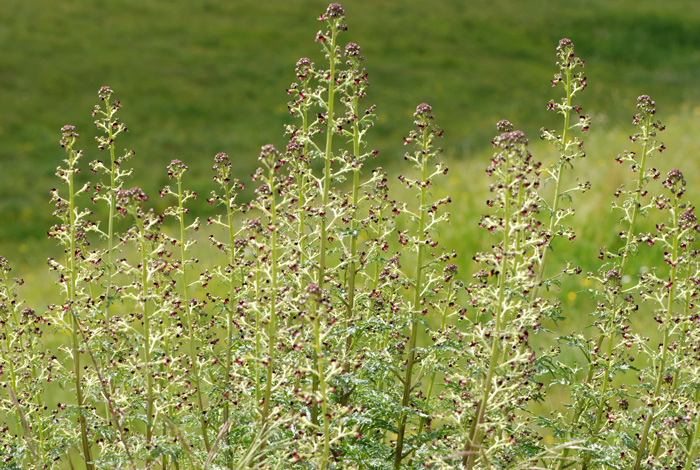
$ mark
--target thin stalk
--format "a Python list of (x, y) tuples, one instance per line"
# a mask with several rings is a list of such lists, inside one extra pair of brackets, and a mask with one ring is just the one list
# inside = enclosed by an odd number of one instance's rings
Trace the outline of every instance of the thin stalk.
[[(255, 338), (255, 344), (256, 358), (260, 359), (262, 355), (261, 332), (261, 323), (260, 306), (256, 304), (255, 313), (255, 327), (256, 331)], [(261, 285), (260, 270), (261, 269), (259, 256), (256, 256), (255, 261), (255, 298), (257, 303), (260, 298), (261, 292), (260, 283)], [(257, 367), (256, 367), (254, 372), (255, 380), (255, 399), (257, 404), (261, 404), (262, 396), (260, 378)]]
[[(673, 261), (671, 268), (669, 282), (670, 282), (669, 295), (667, 301), (666, 312), (669, 319), (673, 317), (673, 310), (675, 293), (677, 284), (676, 280), (679, 233), (674, 234), (671, 260)], [(650, 399), (653, 403), (660, 395), (668, 353), (668, 344), (670, 340), (670, 332), (671, 328), (667, 325), (664, 330), (664, 336), (662, 346), (662, 356), (658, 368), (654, 393)], [(652, 423), (655, 417), (654, 413), (650, 410), (645, 422), (644, 428), (638, 449), (634, 466), (634, 470), (639, 470), (641, 467), (641, 462), (646, 452), (647, 440)], [(673, 221), (673, 227), (678, 231), (678, 221), (677, 217), (678, 207), (678, 200), (674, 196)]]
[[(106, 278), (104, 311), (105, 331), (105, 341), (108, 345), (110, 341), (110, 330), (111, 316), (110, 312), (111, 296), (113, 277), (112, 255), (114, 247), (114, 222), (116, 206), (116, 190), (115, 186), (116, 182), (115, 175), (117, 169), (116, 164), (114, 145), (110, 145), (110, 158), (111, 162), (110, 171), (109, 217), (108, 220), (106, 266)], [(113, 141), (112, 127), (108, 125), (109, 141)]]
[[(504, 316), (503, 305), (505, 294), (505, 286), (507, 274), (507, 253), (510, 242), (510, 220), (511, 214), (510, 199), (511, 195), (510, 190), (511, 183), (510, 172), (506, 171), (506, 180), (505, 189), (506, 193), (503, 222), (504, 228), (502, 264), (500, 270), (497, 302), (494, 331), (491, 354), (487, 375), (485, 380), (483, 397), (479, 405), (478, 410), (473, 420), (469, 440), (466, 446), (466, 451), (461, 463), (467, 469), (472, 469), (476, 460), (481, 434), (479, 428), (483, 421), (491, 389), (493, 376), (499, 363), (498, 359), (500, 347), (500, 332)], [(506, 151), (506, 160), (504, 168), (509, 169), (508, 153)]]
[[(330, 69), (328, 78), (327, 123), (326, 142), (324, 156), (323, 188), (322, 201), (322, 211), (326, 212), (329, 199), (332, 176), (331, 172), (332, 146), (334, 131), (334, 109), (336, 88), (335, 90), (336, 47), (337, 29), (332, 28), (329, 52)], [(320, 246), (319, 253), (318, 284), (322, 291), (325, 283), (326, 269), (327, 233), (327, 212), (321, 219)], [(313, 403), (311, 411), (311, 419), (313, 424), (318, 425), (318, 406)], [(313, 394), (315, 395), (318, 390), (318, 378), (314, 377), (312, 381)], [(314, 367), (318, 367), (318, 358), (315, 354), (314, 359)]]
[(177, 178), (178, 190), (178, 215), (180, 230), (181, 263), (182, 267), (182, 293), (187, 315), (189, 334), (189, 339), (190, 359), (192, 371), (192, 375), (195, 383), (196, 393), (200, 417), (200, 428), (207, 453), (211, 450), (207, 431), (207, 423), (205, 415), (206, 411), (204, 407), (200, 382), (198, 362), (196, 352), (196, 337), (195, 324), (189, 294), (189, 289), (187, 273), (186, 247), (187, 243), (185, 236), (185, 227), (184, 218), (185, 210), (183, 206), (183, 198), (182, 179), (180, 174)]
[[(413, 372), (415, 364), (415, 352), (419, 327), (418, 320), (418, 310), (420, 303), (423, 286), (423, 268), (425, 245), (422, 239), (424, 235), (426, 223), (425, 216), (426, 212), (425, 208), (426, 204), (427, 190), (425, 183), (421, 185), (418, 228), (417, 233), (421, 239), (418, 241), (414, 293), (414, 307), (411, 313), (411, 327), (408, 358), (406, 369), (406, 375), (403, 381), (403, 393), (401, 405), (405, 410), (410, 404), (410, 395), (412, 390)], [(407, 420), (407, 413), (402, 410), (397, 423), (397, 440), (394, 458), (394, 470), (399, 470), (404, 457), (403, 450)], [(429, 145), (428, 134), (424, 132), (422, 145), (423, 155), (421, 169), (421, 184), (427, 180), (427, 157)]]
[(275, 360), (277, 325), (278, 265), (277, 240), (277, 209), (275, 193), (277, 189), (274, 184), (274, 165), (271, 165), (269, 171), (269, 182), (271, 196), (270, 205), (270, 220), (271, 234), (270, 247), (272, 264), (270, 304), (270, 316), (268, 326), (268, 358), (265, 393), (264, 398), (262, 418), (262, 425), (267, 427), (271, 404), (271, 398), (273, 371), (275, 366)]
[[(564, 126), (562, 134), (562, 153), (557, 168), (555, 181), (556, 181), (552, 210), (549, 223), (548, 233), (554, 233), (554, 226), (559, 208), (559, 202), (561, 198), (561, 183), (564, 164), (563, 157), (566, 153), (570, 122), (572, 90), (572, 80), (571, 69), (567, 67), (565, 71), (564, 85), (566, 94), (566, 99), (564, 117)], [(545, 267), (549, 250), (549, 243), (544, 249), (530, 299), (533, 301), (537, 298), (538, 291), (544, 276)]]
[[(630, 249), (640, 205), (639, 200), (644, 176), (648, 145), (648, 132), (645, 126), (643, 129), (644, 135), (642, 151), (642, 158), (638, 170), (638, 176), (636, 186), (634, 193), (632, 211), (629, 217), (629, 226), (626, 233), (625, 240), (625, 245), (620, 262), (618, 271), (621, 277), (624, 277), (624, 272), (629, 256)], [(600, 332), (596, 341), (596, 349), (600, 349), (606, 337), (608, 338), (611, 347), (614, 341), (614, 335), (608, 334), (612, 327), (613, 318), (611, 316), (607, 323), (605, 328)], [(586, 401), (582, 400), (574, 409), (571, 422), (571, 429), (577, 424), (586, 407)], [(556, 470), (563, 470), (565, 463), (571, 449), (565, 448), (558, 466)], [(594, 372), (593, 362), (589, 362), (585, 383), (591, 383)]]
[(323, 452), (320, 467), (321, 470), (325, 470), (330, 454), (330, 418), (327, 405), (327, 386), (325, 378), (323, 354), (321, 337), (322, 335), (317, 302), (314, 302), (313, 315), (314, 313), (314, 327), (315, 345), (314, 345), (317, 361), (317, 367), (316, 372), (318, 379), (321, 395), (320, 399), (321, 405), (321, 412), (323, 416)]
[[(10, 387), (15, 396), (18, 396), (17, 381), (15, 366), (11, 352), (12, 347), (11, 338), (13, 336), (8, 324), (8, 322), (3, 321), (2, 324), (4, 332), (5, 347), (2, 351), (3, 359), (3, 363), (8, 365), (10, 373), (9, 376)], [(5, 294), (8, 299), (12, 297), (10, 286), (6, 271), (4, 269), (0, 269), (2, 273), (2, 278)], [(17, 315), (17, 304), (14, 302), (9, 302), (12, 313), (14, 325), (20, 326), (19, 319)], [(16, 411), (16, 425), (20, 435), (24, 429), (20, 424), (20, 417), (19, 410)]]
[[(601, 391), (601, 399), (599, 402), (596, 414), (596, 420), (593, 429), (593, 434), (597, 435), (602, 425), (602, 418), (606, 403), (605, 396), (608, 390), (610, 378), (610, 368), (612, 363), (612, 359), (614, 342), (612, 340), (608, 342), (607, 356), (607, 360), (604, 367), (604, 376)], [(611, 308), (613, 315), (616, 308), (616, 297), (614, 297), (611, 306)], [(611, 316), (610, 324), (612, 325), (613, 321)]]
[(144, 356), (143, 360), (147, 383), (147, 403), (146, 446), (150, 446), (152, 438), (153, 425), (152, 421), (154, 408), (153, 375), (150, 370), (150, 364), (151, 360), (150, 355), (151, 344), (150, 331), (150, 315), (148, 297), (148, 290), (147, 247), (145, 229), (143, 222), (137, 218), (137, 223), (139, 227), (140, 237), (141, 259), (141, 300), (143, 304), (144, 338)]
[[(426, 394), (426, 404), (429, 405), (435, 383), (437, 372), (433, 370), (428, 386)], [(452, 283), (450, 280), (447, 287), (448, 297), (447, 295), (446, 304), (449, 305), (454, 300), (455, 294)], [(417, 434), (419, 436), (421, 435), (427, 423), (427, 416), (421, 416), (418, 427)], [(447, 319), (447, 309), (445, 309), (441, 318), (441, 324), (440, 331), (444, 333)]]
[(87, 425), (85, 417), (85, 401), (83, 396), (80, 354), (80, 350), (78, 342), (78, 322), (75, 307), (77, 300), (77, 283), (78, 269), (76, 263), (76, 214), (74, 186), (74, 166), (77, 161), (78, 152), (71, 149), (69, 153), (70, 167), (68, 171), (69, 199), (69, 219), (70, 243), (68, 257), (68, 266), (70, 273), (70, 278), (68, 294), (68, 308), (71, 324), (71, 353), (73, 358), (77, 405), (79, 409), (79, 422), (83, 455), (87, 469), (92, 470), (93, 468), (90, 446), (87, 435)]
[[(354, 318), (355, 304), (355, 287), (357, 272), (356, 262), (358, 230), (359, 224), (354, 216), (351, 219), (351, 233), (350, 250), (349, 254), (351, 261), (349, 267), (347, 287), (346, 321), (349, 328)], [(356, 214), (359, 201), (359, 177), (360, 169), (356, 167), (353, 173), (352, 204), (351, 208)], [(360, 129), (356, 120), (353, 126), (353, 156), (358, 157), (360, 150)], [(346, 357), (351, 352), (354, 340), (354, 336), (349, 336), (346, 340)], [(341, 402), (342, 405), (347, 405), (352, 392), (348, 391), (342, 395)], [(356, 115), (359, 100), (356, 95), (353, 100), (353, 108)], [(350, 371), (350, 366), (346, 364), (345, 370)]]
[[(235, 257), (235, 236), (233, 226), (233, 211), (231, 205), (232, 197), (231, 190), (227, 185), (225, 192), (227, 215), (227, 224), (229, 235), (229, 244), (230, 250), (229, 267), (230, 271), (229, 282), (229, 302), (226, 310), (227, 318), (227, 338), (226, 349), (225, 372), (225, 383), (229, 384), (231, 380), (232, 365), (233, 329), (234, 325), (233, 316), (235, 285), (235, 274), (234, 267), (236, 262)], [(230, 418), (230, 407), (229, 400), (225, 400), (223, 412), (224, 416), (223, 421), (228, 422)], [(228, 467), (233, 470), (233, 462), (229, 458)], [(227, 433), (226, 440), (230, 446), (230, 434)]]

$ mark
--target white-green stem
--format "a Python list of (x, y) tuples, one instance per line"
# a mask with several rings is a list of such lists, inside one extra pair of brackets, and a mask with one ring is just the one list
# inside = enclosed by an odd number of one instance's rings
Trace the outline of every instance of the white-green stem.
[[(328, 207), (332, 176), (331, 162), (332, 158), (332, 146), (334, 131), (334, 113), (335, 95), (336, 91), (335, 87), (336, 47), (337, 29), (332, 27), (330, 44), (328, 51), (330, 66), (328, 81), (327, 110), (327, 122), (326, 141), (324, 156), (323, 188), (322, 199), (322, 211), (326, 213), (321, 218), (320, 243), (318, 269), (318, 285), (323, 292), (326, 274), (326, 261), (328, 221)], [(311, 410), (311, 417), (314, 424), (318, 425), (318, 406), (313, 404)], [(312, 385), (313, 395), (317, 393), (319, 384), (318, 382), (319, 378), (314, 376)], [(314, 367), (318, 369), (318, 355), (314, 356)]]
[(660, 395), (661, 389), (664, 379), (664, 371), (666, 366), (668, 353), (668, 347), (672, 327), (669, 323), (673, 317), (673, 309), (677, 283), (676, 274), (677, 270), (679, 237), (678, 218), (678, 199), (673, 197), (673, 227), (674, 227), (672, 251), (671, 256), (671, 268), (669, 278), (669, 282), (670, 286), (667, 301), (663, 342), (661, 346), (662, 350), (661, 359), (656, 372), (656, 381), (653, 394), (650, 398), (652, 406), (646, 416), (645, 423), (635, 460), (634, 470), (639, 470), (642, 464), (642, 460), (646, 453), (647, 442), (652, 423), (656, 417), (652, 410), (658, 405), (655, 402)]
[(462, 460), (463, 466), (467, 469), (472, 469), (480, 449), (481, 429), (491, 391), (493, 376), (498, 365), (500, 353), (500, 336), (505, 309), (504, 303), (505, 295), (505, 287), (507, 275), (507, 262), (510, 243), (511, 191), (511, 174), (508, 170), (510, 164), (509, 155), (506, 151), (506, 160), (504, 164), (506, 178), (504, 189), (505, 194), (503, 224), (503, 247), (502, 260), (499, 272), (499, 281), (495, 317), (494, 332), (492, 341), (489, 365), (486, 377), (485, 376), (483, 395), (472, 423), (469, 439), (465, 447), (465, 455)]
[(77, 241), (76, 243), (77, 221), (75, 202), (74, 179), (75, 166), (77, 162), (79, 153), (70, 147), (69, 152), (68, 182), (69, 190), (69, 231), (70, 235), (69, 248), (67, 259), (70, 278), (68, 293), (68, 312), (71, 324), (71, 338), (72, 342), (71, 351), (73, 358), (77, 406), (79, 410), (79, 420), (81, 440), (84, 460), (88, 470), (93, 469), (90, 445), (87, 435), (87, 423), (85, 417), (85, 403), (82, 386), (82, 370), (80, 358), (80, 350), (78, 340), (78, 316), (76, 311), (77, 295), (77, 283), (78, 269), (76, 259)]
[[(410, 404), (410, 395), (413, 388), (413, 371), (415, 367), (417, 338), (419, 326), (418, 319), (423, 283), (423, 269), (425, 245), (426, 210), (427, 188), (427, 167), (429, 152), (429, 133), (425, 130), (421, 145), (422, 149), (420, 202), (417, 232), (419, 238), (417, 242), (417, 250), (413, 308), (411, 312), (411, 328), (405, 377), (403, 379), (403, 392), (401, 405), (405, 410)], [(394, 457), (394, 470), (399, 470), (404, 457), (403, 450), (408, 415), (403, 410), (399, 415), (397, 423), (397, 439)]]
[(207, 422), (205, 416), (206, 412), (202, 396), (201, 383), (199, 375), (200, 373), (196, 351), (197, 335), (196, 328), (196, 323), (194, 319), (189, 295), (188, 262), (186, 258), (187, 254), (187, 243), (185, 231), (185, 223), (184, 218), (185, 210), (183, 204), (185, 198), (182, 187), (182, 175), (178, 174), (177, 179), (178, 191), (177, 195), (178, 199), (178, 215), (180, 231), (181, 264), (182, 274), (182, 293), (186, 311), (189, 333), (189, 341), (190, 357), (192, 376), (194, 381), (200, 417), (199, 418), (201, 432), (207, 452), (209, 452), (211, 447), (209, 442), (207, 428)]
[(271, 164), (269, 170), (268, 183), (270, 190), (270, 227), (271, 231), (270, 250), (270, 255), (272, 262), (271, 282), (272, 286), (270, 296), (270, 308), (268, 326), (268, 355), (267, 359), (265, 392), (263, 405), (262, 422), (262, 426), (267, 426), (271, 407), (271, 398), (273, 375), (275, 364), (275, 353), (277, 346), (276, 341), (277, 329), (278, 261), (277, 244), (278, 231), (277, 220), (277, 207), (275, 194), (277, 189), (274, 183), (274, 164)]

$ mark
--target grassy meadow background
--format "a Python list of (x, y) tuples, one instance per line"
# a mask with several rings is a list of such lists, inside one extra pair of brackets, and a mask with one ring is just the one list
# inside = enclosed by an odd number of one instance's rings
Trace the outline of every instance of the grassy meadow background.
[[(217, 151), (231, 155), (243, 181), (254, 171), (260, 147), (268, 142), (284, 149), (283, 125), (290, 121), (285, 90), (294, 78), (294, 65), (300, 57), (322, 60), (314, 37), (328, 2), (319, 0), (1, 0), (0, 17), (0, 254), (12, 261), (16, 275), (26, 278), (30, 304), (39, 311), (50, 301), (51, 285), (44, 260), (58, 254), (45, 234), (52, 221), (49, 189), (59, 184), (53, 173), (65, 154), (58, 144), (61, 125), (76, 124), (87, 161), (109, 157), (96, 149), (91, 112), (101, 85), (109, 85), (123, 105), (120, 115), (130, 130), (117, 144), (136, 151), (134, 182), (154, 197), (167, 180), (165, 166), (176, 157), (191, 167), (186, 183), (205, 197), (211, 189), (211, 165)], [(341, 39), (362, 45), (371, 84), (367, 102), (377, 104), (378, 121), (368, 140), (380, 152), (376, 163), (388, 169), (394, 180), (402, 170), (402, 137), (410, 129), (416, 104), (430, 102), (446, 135), (442, 143), (451, 171), (440, 191), (453, 196), (451, 232), (443, 234), (445, 243), (459, 252), (465, 282), (474, 252), (491, 244), (476, 226), (489, 188), (485, 173), (497, 120), (507, 118), (529, 135), (536, 158), (546, 162), (558, 157), (538, 140), (541, 126), (561, 129), (561, 118), (546, 110), (546, 102), (562, 95), (549, 84), (556, 69), (554, 51), (560, 37), (569, 37), (585, 62), (589, 87), (576, 100), (593, 119), (591, 131), (585, 136), (588, 158), (577, 164), (575, 176), (593, 181), (592, 191), (576, 199), (577, 216), (572, 220), (579, 235), (576, 245), (554, 247), (565, 257), (594, 270), (599, 246), (616, 243), (615, 217), (609, 210), (612, 191), (627, 177), (626, 169), (616, 166), (613, 158), (628, 147), (637, 95), (648, 94), (658, 103), (658, 117), (667, 124), (665, 154), (652, 163), (664, 173), (677, 166), (687, 174), (690, 200), (700, 201), (700, 9), (697, 0), (591, 0), (583, 2), (553, 2), (549, 0), (475, 0), (397, 1), (353, 0), (344, 2), (349, 30)], [(567, 305), (576, 305), (578, 287), (570, 286), (560, 294)], [(191, 207), (195, 215), (205, 216), (208, 208), (202, 196)]]

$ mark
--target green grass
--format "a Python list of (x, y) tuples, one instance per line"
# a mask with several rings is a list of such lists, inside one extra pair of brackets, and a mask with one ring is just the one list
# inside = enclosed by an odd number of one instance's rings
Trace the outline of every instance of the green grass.
[[(190, 164), (196, 189), (206, 191), (213, 154), (223, 150), (233, 156), (243, 176), (252, 173), (260, 145), (270, 142), (283, 147), (282, 125), (288, 121), (285, 89), (292, 80), (295, 60), (305, 55), (319, 61), (319, 49), (308, 41), (320, 24), (313, 18), (325, 10), (327, 1), (167, 1), (6, 0), (0, 22), (0, 191), (0, 243), (42, 237), (51, 221), (47, 190), (56, 185), (53, 174), (62, 154), (57, 144), (61, 125), (76, 124), (89, 159), (98, 158), (90, 113), (99, 87), (108, 83), (124, 105), (122, 117), (132, 131), (120, 144), (135, 150), (136, 182), (152, 194), (165, 182), (164, 166), (174, 157)], [(620, 125), (632, 114), (635, 96), (646, 92), (656, 100), (662, 113), (672, 114), (700, 98), (697, 76), (700, 71), (700, 14), (693, 0), (653, 1), (526, 2), (500, 1), (381, 2), (358, 0), (346, 4), (350, 39), (362, 45), (371, 80), (370, 100), (378, 105), (379, 120), (370, 140), (380, 152), (380, 165), (401, 161), (397, 147), (417, 102), (430, 101), (447, 134), (443, 145), (454, 160), (471, 160), (487, 148), (497, 119), (508, 118), (534, 138), (540, 126), (552, 124), (554, 117), (545, 112), (556, 42), (562, 37), (570, 37), (586, 62), (590, 86), (580, 103), (594, 116), (594, 126)]]

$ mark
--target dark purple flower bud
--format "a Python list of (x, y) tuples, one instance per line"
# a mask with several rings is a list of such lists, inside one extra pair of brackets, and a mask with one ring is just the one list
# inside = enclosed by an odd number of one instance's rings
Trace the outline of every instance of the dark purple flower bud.
[(683, 173), (679, 170), (677, 169), (673, 169), (668, 172), (667, 177), (667, 181), (668, 181), (672, 184), (674, 184), (678, 182), (683, 180)]
[(101, 87), (98, 93), (100, 100), (104, 101), (108, 101), (111, 96), (113, 93), (109, 86), (104, 86), (102, 87)]
[(234, 249), (239, 250), (245, 248), (247, 245), (247, 240), (243, 238), (236, 238), (234, 241)]
[(270, 144), (265, 144), (261, 149), (261, 153), (259, 157), (259, 161), (262, 162), (270, 167), (278, 167), (280, 155), (274, 145)]
[(446, 279), (446, 281), (449, 281), (453, 276), (457, 275), (458, 271), (458, 269), (457, 265), (453, 263), (450, 263), (445, 266), (443, 273)]
[(296, 65), (295, 70), (298, 78), (303, 79), (307, 78), (313, 66), (312, 62), (307, 58), (300, 58)]
[(221, 152), (217, 154), (216, 154), (214, 158), (215, 160), (215, 167), (212, 169), (217, 169), (221, 167), (227, 167), (231, 166), (230, 157), (225, 153)]
[(137, 187), (133, 187), (133, 188), (125, 190), (118, 191), (117, 196), (120, 201), (126, 203), (125, 206), (130, 202), (146, 202), (149, 198), (141, 189)]
[(254, 218), (254, 219), (249, 220), (247, 224), (247, 229), (254, 231), (260, 231), (262, 227), (262, 225), (259, 219), (258, 218)]
[(605, 275), (605, 280), (604, 282), (614, 288), (621, 286), (622, 277), (620, 273), (617, 269), (610, 269)]
[(501, 132), (510, 132), (512, 131), (514, 127), (512, 123), (511, 124), (508, 120), (502, 119), (504, 120), (500, 120), (497, 124), (497, 130)]
[(656, 109), (656, 105), (654, 101), (647, 95), (640, 95), (637, 100), (637, 108), (641, 109), (649, 114), (655, 114)]
[(512, 146), (517, 144), (522, 145), (528, 145), (529, 141), (521, 130), (516, 130), (511, 132), (506, 132), (497, 137), (494, 141), (494, 145), (503, 148), (508, 148)]
[(64, 148), (68, 146), (73, 142), (80, 136), (75, 131), (75, 126), (70, 125), (66, 125), (61, 128), (62, 137), (60, 141), (60, 145)]
[(417, 105), (416, 111), (413, 116), (417, 118), (421, 117), (425, 117), (429, 119), (434, 119), (434, 116), (432, 114), (432, 108), (429, 104), (425, 103), (424, 103)]
[(341, 4), (337, 3), (333, 3), (328, 6), (325, 17), (333, 19), (345, 19), (345, 13), (343, 8)]
[(682, 213), (679, 217), (679, 226), (682, 228), (688, 228), (695, 227), (697, 230), (697, 218), (694, 214), (694, 208), (690, 208)]
[(179, 178), (190, 168), (181, 161), (177, 159), (173, 159), (167, 167), (167, 173), (169, 178), (171, 179), (175, 178)]
[(351, 42), (346, 45), (345, 50), (345, 56), (349, 57), (353, 57), (360, 56), (361, 52), (361, 50), (360, 46), (353, 42)]

